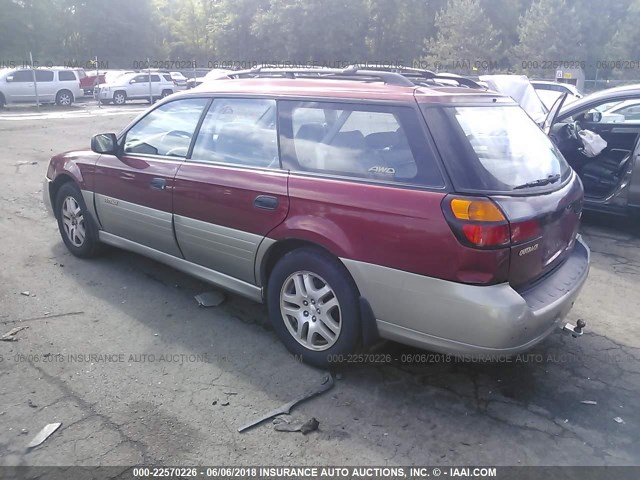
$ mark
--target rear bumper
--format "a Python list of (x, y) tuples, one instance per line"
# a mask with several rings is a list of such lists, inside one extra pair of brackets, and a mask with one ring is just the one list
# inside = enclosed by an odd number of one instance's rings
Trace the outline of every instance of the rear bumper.
[(353, 277), (361, 293), (369, 302), (375, 315), (380, 336), (394, 341), (444, 353), (461, 354), (509, 355), (527, 350), (542, 340), (559, 327), (575, 301), (588, 276), (590, 251), (579, 235), (573, 251), (561, 267), (524, 292), (517, 292), (508, 284), (485, 286), (466, 285), (414, 274), (366, 263), (343, 259), (345, 265)]

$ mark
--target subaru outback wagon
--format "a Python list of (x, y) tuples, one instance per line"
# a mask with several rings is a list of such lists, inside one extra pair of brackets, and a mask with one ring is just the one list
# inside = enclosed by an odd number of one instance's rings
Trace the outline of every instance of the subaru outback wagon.
[(91, 257), (105, 244), (134, 251), (266, 305), (272, 326), (289, 350), (312, 364), (322, 365), (379, 337), (440, 352), (479, 355), (509, 355), (528, 349), (558, 328), (576, 299), (588, 275), (590, 251), (577, 233), (583, 202), (582, 183), (550, 140), (515, 102), (507, 97), (430, 73), (408, 74), (370, 70), (268, 70), (260, 68), (166, 98), (116, 134), (94, 135), (90, 150), (65, 153), (52, 157), (44, 187), (44, 201), (53, 208), (64, 244), (78, 257)]

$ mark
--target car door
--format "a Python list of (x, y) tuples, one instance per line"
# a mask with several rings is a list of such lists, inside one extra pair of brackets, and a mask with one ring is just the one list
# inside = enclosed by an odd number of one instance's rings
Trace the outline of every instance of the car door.
[(39, 100), (46, 103), (55, 101), (58, 83), (54, 81), (55, 72), (51, 70), (37, 69), (35, 73), (37, 83)]
[(127, 97), (134, 99), (144, 98), (149, 96), (149, 75), (145, 74), (135, 76), (130, 82), (130, 86), (127, 90)]
[(287, 181), (288, 173), (280, 168), (276, 122), (276, 101), (267, 99), (218, 98), (214, 100), (202, 123), (190, 157), (181, 165), (175, 178), (174, 199), (174, 222), (177, 241), (186, 259), (193, 262), (247, 283), (255, 284), (255, 260), (258, 249), (265, 236), (285, 219), (288, 211)]
[(23, 70), (17, 70), (12, 74), (8, 75), (6, 81), (6, 98), (9, 103), (14, 103), (35, 102), (34, 75), (34, 71), (25, 69)]
[(96, 212), (103, 230), (117, 236), (175, 256), (181, 256), (174, 237), (172, 219), (172, 196), (174, 189), (174, 177), (187, 154), (200, 117), (209, 101), (205, 98), (188, 98), (165, 103), (152, 110), (124, 132), (119, 139), (121, 153), (117, 155), (102, 155), (97, 162), (94, 188)]

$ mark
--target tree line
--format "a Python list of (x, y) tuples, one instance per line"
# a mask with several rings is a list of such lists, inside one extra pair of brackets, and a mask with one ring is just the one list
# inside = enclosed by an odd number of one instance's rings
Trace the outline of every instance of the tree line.
[(583, 68), (588, 78), (636, 78), (640, 69), (640, 0), (179, 0), (0, 0), (0, 67), (26, 62), (30, 51), (39, 64), (76, 64), (84, 66), (97, 56), (102, 67), (135, 69), (150, 58), (152, 64), (186, 68), (190, 66), (209, 68), (267, 63), (339, 66), (355, 62), (370, 62), (411, 65), (468, 74), (504, 71), (519, 72), (553, 77), (556, 70), (577, 66)]

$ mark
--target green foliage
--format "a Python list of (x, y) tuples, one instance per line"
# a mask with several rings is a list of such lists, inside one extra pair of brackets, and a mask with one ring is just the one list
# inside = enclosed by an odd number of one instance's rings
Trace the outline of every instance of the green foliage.
[(498, 32), (493, 26), (481, 6), (479, 0), (449, 0), (445, 9), (439, 12), (436, 16), (435, 25), (438, 30), (437, 38), (427, 41), (428, 58), (429, 62), (438, 65), (438, 70), (454, 71), (461, 71), (465, 73), (480, 72), (488, 70), (487, 63), (497, 61), (502, 51), (502, 47)]
[[(440, 70), (477, 74), (496, 67), (522, 69), (532, 62), (577, 61), (584, 63), (587, 76), (612, 77), (636, 77), (639, 69), (601, 68), (604, 60), (640, 60), (640, 34), (636, 27), (640, 20), (640, 0), (236, 0), (0, 0), (0, 66), (26, 62), (31, 51), (40, 64), (85, 63), (96, 56), (112, 68), (132, 68), (146, 60), (196, 61), (205, 67), (214, 61), (236, 61), (238, 66), (271, 61), (336, 65), (356, 61), (377, 61), (409, 64), (418, 59), (442, 64)], [(527, 68), (527, 72), (552, 78), (555, 69)]]

